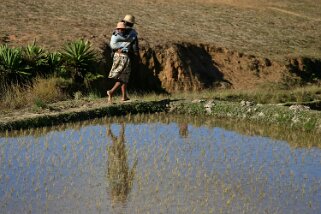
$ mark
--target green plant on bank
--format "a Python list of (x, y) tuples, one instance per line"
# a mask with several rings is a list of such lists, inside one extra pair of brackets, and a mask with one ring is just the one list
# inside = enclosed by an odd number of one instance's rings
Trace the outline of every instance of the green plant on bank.
[(101, 98), (101, 94), (98, 92), (93, 91), (88, 94), (88, 99), (91, 100), (95, 100)]
[(74, 93), (73, 96), (75, 100), (80, 100), (83, 96), (82, 92), (80, 91), (78, 91)]
[(62, 55), (60, 52), (52, 52), (47, 54), (47, 61), (49, 72), (53, 74), (54, 76), (58, 76), (62, 77), (66, 76), (66, 72), (65, 67), (63, 64)]
[(34, 102), (35, 106), (39, 108), (46, 108), (47, 105), (46, 104), (43, 100), (39, 99), (36, 99)]
[(309, 131), (310, 131), (314, 130), (317, 125), (317, 121), (318, 122), (316, 118), (311, 118), (305, 122), (304, 126), (304, 130)]
[(1, 77), (0, 81), (1, 87), (6, 87), (4, 86), (12, 84), (21, 83), (22, 81), (26, 81), (30, 77), (30, 73), (26, 72), (24, 69), (22, 62), (22, 50), (19, 48), (11, 48), (6, 45), (1, 45), (0, 48), (0, 73)]
[(321, 100), (321, 87), (318, 85), (313, 85), (309, 86), (293, 88), (292, 87), (291, 91), (282, 89), (274, 88), (268, 89), (262, 88), (247, 90), (212, 90), (214, 89), (203, 90), (199, 92), (174, 92), (169, 96), (173, 99), (187, 99), (191, 100), (204, 99), (213, 99), (217, 100), (226, 101), (240, 102), (243, 100), (248, 101), (252, 101), (258, 103), (264, 104), (271, 103), (279, 103), (296, 102), (300, 103), (309, 102), (317, 100)]
[(47, 64), (48, 60), (47, 58), (47, 54), (44, 49), (40, 47), (34, 42), (33, 44), (30, 44), (23, 48), (23, 59), (25, 66), (25, 70), (27, 71), (34, 76), (41, 75), (43, 76), (47, 74), (49, 70)]
[(12, 48), (5, 45), (0, 45), (0, 89), (2, 96), (6, 90), (11, 84), (26, 85), (26, 87), (33, 82), (37, 76), (48, 77), (52, 76), (57, 77), (61, 77), (67, 80), (72, 80), (72, 85), (67, 86), (71, 90), (81, 90), (86, 88), (88, 89), (91, 81), (104, 77), (96, 72), (97, 56), (88, 41), (80, 40), (76, 40), (65, 45), (63, 52), (47, 52), (42, 48), (40, 47), (34, 42), (22, 48)]
[(97, 56), (90, 44), (89, 41), (85, 41), (82, 39), (69, 43), (64, 46), (62, 54), (63, 59), (65, 63), (67, 73), (68, 73), (75, 83), (80, 84), (86, 84), (90, 81), (101, 77), (103, 76), (96, 73), (94, 65), (97, 60)]

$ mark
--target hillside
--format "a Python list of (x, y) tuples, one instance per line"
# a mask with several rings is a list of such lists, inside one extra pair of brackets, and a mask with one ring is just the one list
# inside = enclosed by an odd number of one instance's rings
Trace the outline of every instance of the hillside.
[[(59, 50), (66, 42), (81, 38), (89, 39), (99, 51), (105, 52), (112, 31), (116, 23), (128, 13), (135, 15), (138, 23), (135, 27), (139, 33), (140, 43), (142, 47), (143, 62), (149, 63), (144, 65), (144, 71), (138, 71), (138, 76), (145, 75), (148, 70), (152, 80), (143, 84), (147, 87), (154, 85), (165, 87), (169, 91), (186, 88), (201, 89), (205, 85), (217, 85), (230, 88), (251, 88), (261, 83), (286, 81), (294, 73), (301, 78), (311, 79), (313, 72), (318, 74), (321, 56), (321, 0), (283, 0), (273, 0), (269, 1), (257, 0), (186, 0), (182, 2), (175, 0), (138, 0), (134, 1), (126, 0), (122, 1), (100, 0), (76, 0), (64, 1), (58, 0), (26, 1), (8, 0), (1, 4), (0, 9), (1, 22), (0, 27), (0, 42), (15, 46), (23, 46), (36, 40), (38, 44), (50, 50)], [(211, 83), (202, 82), (209, 77), (214, 79)], [(111, 60), (106, 58), (107, 62), (107, 70)], [(150, 60), (153, 53), (153, 66)], [(167, 50), (174, 51), (171, 55)]]
[(3, 41), (8, 41), (14, 45), (23, 45), (36, 39), (38, 43), (49, 48), (59, 47), (66, 41), (81, 37), (92, 40), (97, 46), (108, 39), (115, 25), (125, 14), (130, 13), (135, 15), (138, 23), (136, 26), (141, 38), (148, 42), (157, 44), (169, 41), (176, 41), (213, 43), (221, 47), (230, 48), (235, 50), (265, 57), (289, 56), (287, 55), (300, 56), (321, 57), (321, 27), (321, 0), (305, 0), (301, 1), (279, 0), (266, 1), (260, 0), (184, 0), (183, 3), (176, 0), (138, 0), (134, 1), (126, 0), (122, 1), (100, 0), (72, 0), (68, 1), (54, 0), (44, 0), (40, 1), (28, 0), (23, 1), (13, 0), (3, 1), (0, 7), (1, 22), (0, 27), (0, 34)]

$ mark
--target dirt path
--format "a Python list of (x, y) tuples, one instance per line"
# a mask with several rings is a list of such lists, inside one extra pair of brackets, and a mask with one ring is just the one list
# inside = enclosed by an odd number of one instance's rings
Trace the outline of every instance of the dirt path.
[(271, 6), (267, 8), (275, 11), (279, 11), (279, 12), (288, 14), (294, 16), (307, 19), (310, 20), (317, 21), (321, 21), (321, 19), (319, 18), (315, 18), (300, 14), (287, 10), (281, 9), (282, 8), (272, 7)]

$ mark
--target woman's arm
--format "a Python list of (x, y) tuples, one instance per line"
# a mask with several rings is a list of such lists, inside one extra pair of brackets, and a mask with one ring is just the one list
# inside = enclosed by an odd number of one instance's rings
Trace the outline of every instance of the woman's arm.
[(122, 48), (122, 41), (118, 41), (122, 39), (122, 37), (121, 36), (117, 34), (113, 34), (110, 41), (110, 46), (112, 50), (113, 48), (113, 50)]

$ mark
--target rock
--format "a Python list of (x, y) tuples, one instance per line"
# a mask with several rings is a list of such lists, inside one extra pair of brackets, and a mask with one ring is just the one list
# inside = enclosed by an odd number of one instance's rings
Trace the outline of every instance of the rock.
[(257, 115), (260, 117), (264, 117), (266, 115), (262, 112), (261, 112)]
[(212, 108), (215, 104), (213, 100), (211, 100), (207, 102), (204, 106), (206, 108)]
[(254, 105), (254, 102), (246, 101), (242, 100), (240, 104), (241, 104), (242, 108), (244, 106), (249, 106), (247, 107), (252, 106)]
[(204, 105), (206, 112), (210, 114), (211, 112), (212, 114), (212, 108), (215, 104), (213, 100), (209, 101)]
[(192, 103), (204, 103), (206, 101), (202, 99), (195, 99), (197, 100), (193, 100)]
[(292, 105), (288, 108), (291, 110), (297, 111), (310, 110), (310, 107), (309, 106), (299, 105)]

